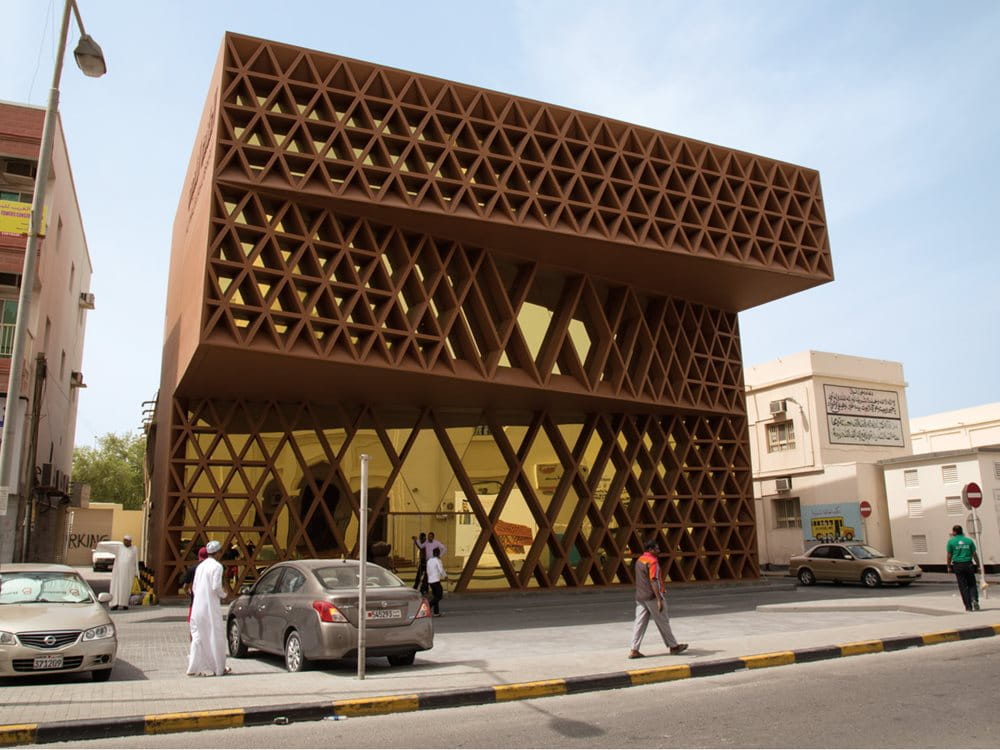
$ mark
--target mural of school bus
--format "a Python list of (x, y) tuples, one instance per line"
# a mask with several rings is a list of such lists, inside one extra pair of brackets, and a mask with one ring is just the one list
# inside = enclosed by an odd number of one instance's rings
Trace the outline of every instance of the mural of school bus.
[(811, 529), (813, 538), (817, 541), (824, 542), (852, 541), (855, 537), (855, 529), (845, 524), (844, 516), (824, 516), (811, 519)]

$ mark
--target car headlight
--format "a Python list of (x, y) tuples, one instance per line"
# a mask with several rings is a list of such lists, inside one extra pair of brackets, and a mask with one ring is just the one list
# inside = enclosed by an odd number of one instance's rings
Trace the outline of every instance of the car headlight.
[(107, 624), (85, 630), (83, 634), (83, 641), (90, 641), (114, 637), (115, 633), (114, 625)]
[(13, 633), (5, 631), (0, 631), (0, 645), (17, 645), (17, 640)]
[(897, 572), (901, 570), (901, 567), (894, 565), (887, 565), (886, 564), (885, 569), (890, 572)]

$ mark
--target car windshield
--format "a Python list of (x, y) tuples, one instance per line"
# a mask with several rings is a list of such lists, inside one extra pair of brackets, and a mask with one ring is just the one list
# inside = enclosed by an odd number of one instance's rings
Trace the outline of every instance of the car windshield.
[[(332, 566), (317, 569), (313, 572), (325, 589), (356, 589), (359, 585), (357, 566)], [(376, 587), (397, 587), (405, 585), (400, 579), (382, 567), (372, 564), (367, 564), (367, 586)]]
[(0, 605), (36, 603), (60, 603), (75, 604), (93, 602), (88, 585), (76, 573), (48, 572), (19, 572), (13, 573), (0, 573), (3, 577), (0, 586)]
[(878, 550), (867, 545), (847, 545), (847, 551), (857, 559), (867, 559), (882, 558), (886, 556)]
[(96, 549), (97, 552), (115, 554), (117, 553), (119, 544), (118, 542), (98, 542)]

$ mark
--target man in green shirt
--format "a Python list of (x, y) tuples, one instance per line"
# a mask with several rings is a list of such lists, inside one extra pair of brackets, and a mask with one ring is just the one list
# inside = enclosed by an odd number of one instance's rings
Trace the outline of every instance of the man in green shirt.
[(954, 525), (952, 531), (952, 535), (946, 544), (948, 569), (955, 573), (956, 578), (966, 611), (980, 610), (977, 584), (975, 574), (978, 561), (976, 546), (973, 540), (963, 534), (962, 526)]

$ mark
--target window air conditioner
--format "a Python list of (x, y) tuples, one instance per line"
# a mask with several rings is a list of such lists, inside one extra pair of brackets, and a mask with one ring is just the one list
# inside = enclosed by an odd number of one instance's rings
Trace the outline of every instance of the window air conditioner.
[(84, 381), (82, 372), (78, 371), (72, 371), (70, 379), (70, 388), (85, 388), (87, 387)]
[(792, 484), (791, 477), (778, 477), (775, 481), (776, 492), (787, 492), (791, 490)]
[(782, 414), (787, 411), (787, 399), (781, 399), (779, 400), (771, 401), (769, 406), (771, 415)]
[(80, 295), (80, 307), (86, 309), (91, 310), (95, 309), (95, 297), (93, 293), (83, 292)]

